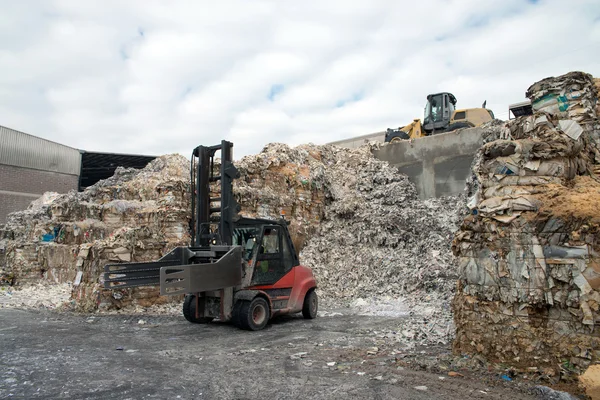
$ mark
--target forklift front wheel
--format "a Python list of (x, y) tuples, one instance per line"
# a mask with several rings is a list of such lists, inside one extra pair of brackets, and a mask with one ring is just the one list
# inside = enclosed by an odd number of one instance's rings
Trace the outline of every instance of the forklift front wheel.
[(236, 309), (238, 315), (233, 317), (239, 322), (239, 327), (243, 329), (255, 331), (263, 329), (268, 323), (270, 316), (270, 310), (267, 301), (261, 297), (256, 297), (251, 301), (241, 301), (241, 304)]
[(204, 316), (196, 318), (196, 296), (191, 294), (187, 294), (185, 298), (183, 305), (183, 314), (187, 321), (194, 323), (205, 324), (209, 323), (214, 319), (211, 317), (204, 317)]
[(316, 291), (312, 288), (305, 297), (303, 306), (302, 313), (305, 319), (312, 319), (316, 318), (318, 310), (318, 299)]

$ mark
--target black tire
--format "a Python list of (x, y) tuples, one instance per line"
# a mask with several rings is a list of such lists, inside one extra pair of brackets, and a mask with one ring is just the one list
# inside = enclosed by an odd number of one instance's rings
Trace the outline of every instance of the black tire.
[(386, 138), (386, 142), (387, 141), (391, 143), (395, 143), (410, 139), (409, 134), (403, 131), (399, 131), (397, 132), (389, 133)]
[(459, 129), (466, 128), (470, 128), (475, 126), (472, 123), (468, 122), (457, 122), (452, 124), (451, 124), (444, 130), (448, 132), (453, 131)]
[(304, 319), (312, 319), (316, 318), (318, 311), (318, 299), (316, 291), (312, 289), (305, 295), (304, 302), (302, 312)]
[(211, 322), (215, 318), (211, 317), (202, 317), (196, 318), (196, 296), (191, 294), (185, 296), (183, 307), (183, 314), (187, 321), (194, 323), (202, 324), (206, 324)]
[(240, 301), (239, 309), (237, 311), (237, 319), (234, 315), (234, 320), (236, 320), (239, 328), (254, 331), (262, 330), (267, 324), (270, 318), (270, 309), (266, 300), (261, 297), (257, 297), (250, 301)]
[(233, 306), (232, 311), (231, 323), (235, 326), (239, 328), (241, 328), (240, 315), (240, 311), (243, 301), (236, 301)]

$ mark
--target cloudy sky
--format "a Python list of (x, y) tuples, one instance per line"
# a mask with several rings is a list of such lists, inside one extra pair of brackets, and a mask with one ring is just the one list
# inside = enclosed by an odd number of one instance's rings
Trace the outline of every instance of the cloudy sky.
[(0, 1), (0, 124), (85, 150), (159, 155), (178, 151), (187, 156), (197, 144), (213, 145), (223, 138), (234, 141), (236, 158), (259, 151), (266, 143), (277, 141), (294, 145), (307, 142), (322, 143), (396, 127), (422, 115), (426, 94), (450, 90), (458, 99), (458, 107), (479, 107), (484, 100), (500, 119), (507, 119), (507, 104), (524, 100), (525, 89), (536, 80), (578, 69), (600, 76), (600, 3), (596, 0), (502, 0), (433, 0), (407, 1), (396, 0), (162, 1)]

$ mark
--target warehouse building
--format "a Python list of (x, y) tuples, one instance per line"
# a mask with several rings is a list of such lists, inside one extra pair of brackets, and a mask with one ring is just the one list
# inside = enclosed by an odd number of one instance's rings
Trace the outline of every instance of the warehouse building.
[(101, 180), (112, 176), (116, 168), (120, 166), (125, 167), (144, 168), (155, 156), (149, 156), (94, 152), (89, 152), (77, 149), (5, 127), (0, 126), (0, 224), (4, 223), (8, 214), (15, 211), (26, 209), (30, 203), (48, 191), (63, 193), (73, 190), (81, 190)]

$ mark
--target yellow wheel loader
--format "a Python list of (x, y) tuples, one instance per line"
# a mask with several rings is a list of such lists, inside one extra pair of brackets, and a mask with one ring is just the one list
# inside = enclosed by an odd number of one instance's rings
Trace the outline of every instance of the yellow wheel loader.
[(424, 113), (423, 124), (420, 119), (414, 119), (409, 125), (395, 129), (388, 128), (385, 137), (385, 142), (396, 142), (404, 140), (413, 139), (445, 132), (449, 132), (457, 129), (478, 126), (495, 118), (492, 111), (485, 108), (486, 103), (485, 101), (481, 108), (456, 109), (456, 100), (455, 96), (447, 92), (428, 95)]

